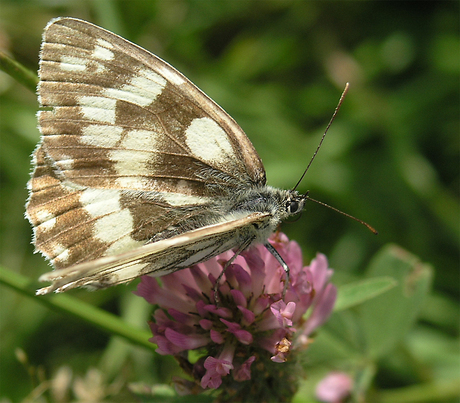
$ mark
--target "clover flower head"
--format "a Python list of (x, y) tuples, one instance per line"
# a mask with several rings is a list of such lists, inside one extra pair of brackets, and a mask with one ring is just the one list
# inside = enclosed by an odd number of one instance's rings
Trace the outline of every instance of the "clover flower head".
[[(222, 386), (232, 396), (249, 393), (253, 396), (264, 394), (292, 394), (295, 382), (288, 378), (293, 373), (281, 367), (290, 361), (292, 351), (308, 345), (311, 333), (330, 316), (336, 297), (336, 288), (328, 282), (332, 272), (324, 255), (318, 254), (309, 266), (303, 267), (301, 250), (298, 244), (288, 240), (284, 234), (277, 233), (268, 240), (281, 255), (290, 269), (290, 282), (284, 295), (285, 272), (276, 259), (261, 244), (242, 253), (226, 269), (218, 288), (219, 304), (215, 302), (214, 293), (215, 283), (225, 263), (233, 257), (233, 251), (226, 252), (208, 261), (157, 279), (149, 276), (143, 276), (135, 293), (157, 307), (150, 325), (153, 336), (150, 340), (158, 345), (157, 352), (166, 355), (173, 355), (203, 389), (216, 389)], [(202, 357), (192, 364), (188, 359), (189, 350), (198, 350)], [(270, 387), (267, 383), (267, 374), (271, 374)]]

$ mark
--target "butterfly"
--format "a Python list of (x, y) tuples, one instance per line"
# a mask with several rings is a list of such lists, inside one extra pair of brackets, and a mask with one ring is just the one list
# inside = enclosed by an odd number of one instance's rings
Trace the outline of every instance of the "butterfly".
[(288, 267), (276, 250), (267, 240), (283, 220), (302, 211), (308, 196), (295, 190), (281, 190), (266, 185), (265, 169), (259, 156), (245, 133), (226, 112), (178, 71), (155, 55), (111, 32), (85, 21), (73, 18), (58, 18), (50, 21), (45, 29), (40, 54), (38, 97), (41, 108), (38, 117), (41, 139), (33, 155), (33, 174), (28, 184), (29, 196), (26, 207), (26, 215), (33, 227), (35, 246), (56, 269), (41, 276), (39, 280), (51, 282), (50, 286), (38, 290), (37, 294), (65, 291), (76, 287), (103, 288), (130, 281), (143, 275), (161, 276), (207, 260), (227, 250), (234, 250), (235, 256), (257, 243), (263, 243), (288, 273)]

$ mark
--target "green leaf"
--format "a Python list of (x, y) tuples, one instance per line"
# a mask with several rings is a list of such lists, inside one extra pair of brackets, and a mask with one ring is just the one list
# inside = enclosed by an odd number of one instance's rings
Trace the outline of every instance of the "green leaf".
[(393, 277), (383, 276), (385, 277), (380, 277), (368, 279), (340, 287), (338, 291), (338, 297), (334, 307), (335, 312), (347, 309), (362, 303), (379, 295), (391, 289), (397, 285), (397, 281)]
[(369, 357), (378, 358), (389, 352), (405, 335), (415, 322), (431, 286), (433, 274), (433, 270), (431, 266), (423, 263), (415, 256), (395, 245), (387, 245), (374, 257), (366, 274), (370, 278), (388, 276), (397, 280), (398, 284), (390, 290), (364, 303), (358, 308), (366, 350)]

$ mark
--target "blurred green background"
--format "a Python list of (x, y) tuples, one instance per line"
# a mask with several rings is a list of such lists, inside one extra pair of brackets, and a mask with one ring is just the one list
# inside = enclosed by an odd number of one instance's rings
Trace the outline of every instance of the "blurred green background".
[[(30, 69), (36, 72), (42, 31), (49, 19), (59, 16), (73, 16), (96, 23), (152, 51), (176, 67), (232, 115), (248, 135), (265, 163), (269, 185), (286, 188), (294, 186), (310, 159), (347, 81), (351, 88), (319, 154), (299, 189), (309, 195), (370, 223), (380, 231), (376, 237), (358, 223), (311, 202), (298, 222), (284, 224), (282, 230), (302, 245), (306, 263), (319, 251), (325, 253), (335, 271), (333, 280), (337, 285), (359, 278), (374, 254), (387, 243), (395, 243), (435, 267), (433, 290), (425, 302), (414, 330), (426, 347), (427, 356), (410, 358), (423, 364), (425, 372), (403, 377), (393, 367), (379, 361), (374, 387), (384, 389), (407, 386), (440, 376), (460, 375), (459, 346), (459, 112), (459, 2), (453, 1), (394, 2), (390, 1), (140, 1), (0, 0), (0, 48)], [(64, 363), (83, 376), (89, 367), (103, 368), (109, 376), (145, 383), (168, 382), (175, 365), (138, 347), (127, 346), (79, 320), (55, 312), (0, 285), (0, 397), (20, 402), (43, 378), (50, 379)], [(0, 264), (33, 279), (49, 269), (41, 256), (33, 254), (30, 225), (23, 218), (31, 154), (39, 137), (35, 115), (38, 105), (34, 94), (0, 71)], [(130, 293), (135, 284), (94, 293), (75, 291), (72, 295), (124, 317), (127, 321), (145, 328), (150, 308)], [(27, 354), (30, 364), (21, 364), (14, 353), (19, 347)]]

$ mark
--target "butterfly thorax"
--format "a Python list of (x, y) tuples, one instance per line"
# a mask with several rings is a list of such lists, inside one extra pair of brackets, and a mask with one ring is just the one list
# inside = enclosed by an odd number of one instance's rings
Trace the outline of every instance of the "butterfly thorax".
[(305, 196), (300, 194), (296, 191), (279, 189), (269, 186), (263, 186), (259, 187), (251, 188), (237, 194), (236, 199), (230, 208), (227, 213), (227, 218), (232, 217), (246, 216), (253, 213), (265, 213), (269, 215), (263, 228), (259, 228), (254, 232), (255, 236), (254, 243), (264, 243), (268, 238), (277, 228), (280, 223), (290, 216), (299, 213), (303, 209), (305, 201)]

